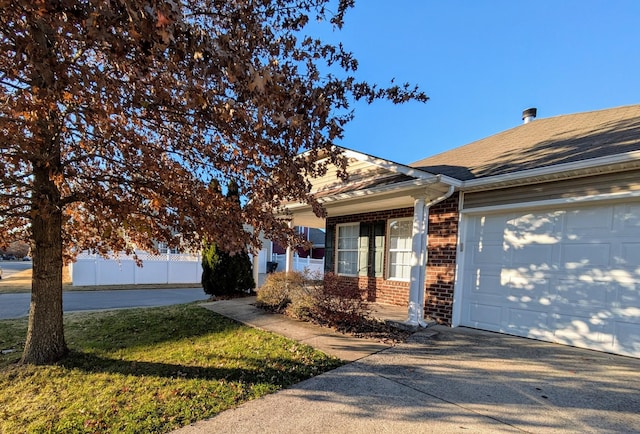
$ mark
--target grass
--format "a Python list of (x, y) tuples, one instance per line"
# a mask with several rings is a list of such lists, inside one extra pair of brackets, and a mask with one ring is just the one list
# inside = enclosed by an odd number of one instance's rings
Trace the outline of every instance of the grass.
[(27, 326), (26, 320), (0, 320), (0, 349), (15, 349), (15, 352), (0, 356), (0, 433), (86, 433), (90, 432), (133, 433), (164, 432), (212, 416), (221, 411), (278, 390), (339, 366), (341, 362), (309, 347), (270, 333), (246, 327), (193, 304), (166, 307), (65, 315), (66, 340), (72, 352), (64, 361), (52, 366), (21, 366), (14, 363), (19, 359)]

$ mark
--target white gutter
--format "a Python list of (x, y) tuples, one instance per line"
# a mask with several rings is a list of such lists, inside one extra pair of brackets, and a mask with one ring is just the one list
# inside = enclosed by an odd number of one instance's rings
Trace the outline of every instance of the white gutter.
[(390, 193), (403, 190), (436, 184), (440, 182), (440, 177), (437, 175), (431, 175), (431, 179), (419, 179), (395, 183), (388, 185), (360, 190), (354, 190), (349, 192), (317, 198), (320, 203), (327, 203), (351, 199), (356, 199), (371, 196)]
[[(318, 202), (322, 204), (326, 204), (339, 201), (364, 198), (368, 196), (372, 196), (391, 193), (432, 184), (441, 183), (458, 187), (462, 186), (463, 182), (457, 179), (441, 174), (435, 174), (422, 170), (387, 160), (382, 159), (338, 146), (334, 146), (334, 149), (339, 149), (345, 157), (354, 159), (361, 162), (365, 162), (377, 167), (383, 168), (392, 172), (402, 174), (416, 178), (413, 180), (383, 186), (352, 191), (318, 198)], [(284, 205), (290, 211), (298, 209), (310, 207), (305, 203), (300, 202)], [(321, 194), (323, 191), (317, 191), (312, 194)], [(304, 153), (299, 155), (303, 157), (307, 154)]]
[(423, 198), (416, 199), (414, 206), (414, 219), (412, 239), (412, 262), (409, 295), (408, 317), (405, 323), (412, 326), (428, 327), (424, 319), (425, 277), (428, 255), (428, 223), (430, 206), (431, 207), (449, 198), (455, 191), (455, 185), (449, 185), (448, 191), (443, 195), (425, 203)]
[[(328, 204), (340, 201), (361, 199), (367, 197), (391, 193), (399, 191), (422, 187), (439, 183), (443, 183), (450, 184), (443, 181), (444, 176), (431, 174), (429, 178), (418, 179), (377, 187), (361, 190), (356, 190), (318, 198), (318, 202), (322, 204)], [(302, 208), (309, 208), (308, 204), (300, 202), (287, 204), (286, 208), (290, 210), (294, 210)]]
[(343, 153), (346, 157), (355, 159), (355, 160), (368, 163), (375, 166), (383, 168), (396, 173), (400, 173), (420, 179), (429, 179), (437, 175), (432, 173), (391, 161), (382, 159), (355, 151), (345, 148), (341, 148)]
[(640, 163), (640, 151), (631, 151), (626, 153), (577, 161), (568, 163), (557, 164), (549, 166), (515, 172), (506, 174), (491, 176), (484, 178), (470, 180), (462, 182), (460, 187), (467, 191), (475, 189), (485, 188), (493, 185), (506, 184), (514, 184), (518, 181), (539, 177), (548, 177), (555, 175), (567, 174), (571, 172), (583, 171), (587, 169), (596, 169), (599, 167), (628, 163)]

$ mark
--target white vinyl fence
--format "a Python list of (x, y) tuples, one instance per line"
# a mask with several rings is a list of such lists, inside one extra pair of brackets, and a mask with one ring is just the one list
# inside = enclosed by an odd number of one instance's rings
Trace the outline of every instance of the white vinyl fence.
[(200, 255), (167, 253), (158, 255), (153, 255), (143, 252), (138, 252), (138, 256), (142, 261), (142, 267), (138, 267), (130, 256), (122, 255), (117, 259), (104, 259), (98, 255), (85, 253), (78, 255), (76, 262), (71, 264), (72, 286), (116, 285), (127, 284), (189, 284), (200, 285), (202, 271)]
[[(317, 275), (320, 277), (324, 276), (324, 259), (313, 259), (309, 257), (303, 258), (294, 255), (293, 262), (293, 271), (303, 272), (307, 272), (311, 274)], [(286, 271), (286, 254), (273, 254), (272, 259), (273, 261), (278, 263), (277, 271)]]

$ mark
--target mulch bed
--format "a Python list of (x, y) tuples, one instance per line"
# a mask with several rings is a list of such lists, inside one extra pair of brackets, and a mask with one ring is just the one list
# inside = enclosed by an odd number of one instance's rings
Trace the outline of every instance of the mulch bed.
[[(290, 315), (286, 310), (281, 310), (273, 309), (268, 306), (256, 304), (256, 306), (266, 311), (286, 315), (296, 319), (312, 323), (348, 335), (356, 337), (375, 340), (393, 346), (406, 341), (413, 332), (396, 326), (391, 323), (372, 318), (368, 316), (368, 312), (356, 322), (345, 325), (336, 326), (314, 318), (301, 318)], [(211, 296), (208, 301), (214, 301), (248, 297), (257, 295), (255, 291), (248, 293), (237, 293), (219, 296)]]
[(341, 333), (350, 335), (355, 337), (375, 340), (393, 346), (406, 341), (413, 332), (392, 325), (392, 324), (373, 318), (361, 318), (358, 323), (341, 326), (332, 326), (316, 321), (311, 321), (324, 327), (328, 327)]

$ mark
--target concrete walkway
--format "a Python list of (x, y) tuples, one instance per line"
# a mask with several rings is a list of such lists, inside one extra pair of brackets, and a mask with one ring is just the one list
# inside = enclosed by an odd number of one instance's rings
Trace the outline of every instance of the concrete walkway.
[(409, 432), (432, 433), (497, 433), (508, 432), (557, 433), (640, 433), (640, 360), (470, 329), (437, 326), (417, 332), (404, 344), (389, 348), (378, 347), (369, 342), (325, 339), (326, 331), (310, 330), (313, 326), (254, 311), (249, 299), (213, 303), (207, 307), (241, 321), (325, 347), (332, 354), (342, 354), (355, 362), (297, 384), (290, 388), (247, 403), (176, 431), (180, 434), (216, 433), (400, 433)]
[[(222, 315), (256, 328), (267, 330), (311, 346), (333, 356), (345, 361), (351, 362), (389, 348), (389, 345), (374, 340), (358, 338), (343, 334), (305, 322), (296, 320), (283, 315), (272, 314), (254, 306), (255, 297), (242, 298), (203, 303), (202, 306)], [(407, 308), (395, 306), (374, 304), (372, 308), (372, 316), (386, 320), (403, 321), (407, 316)]]

